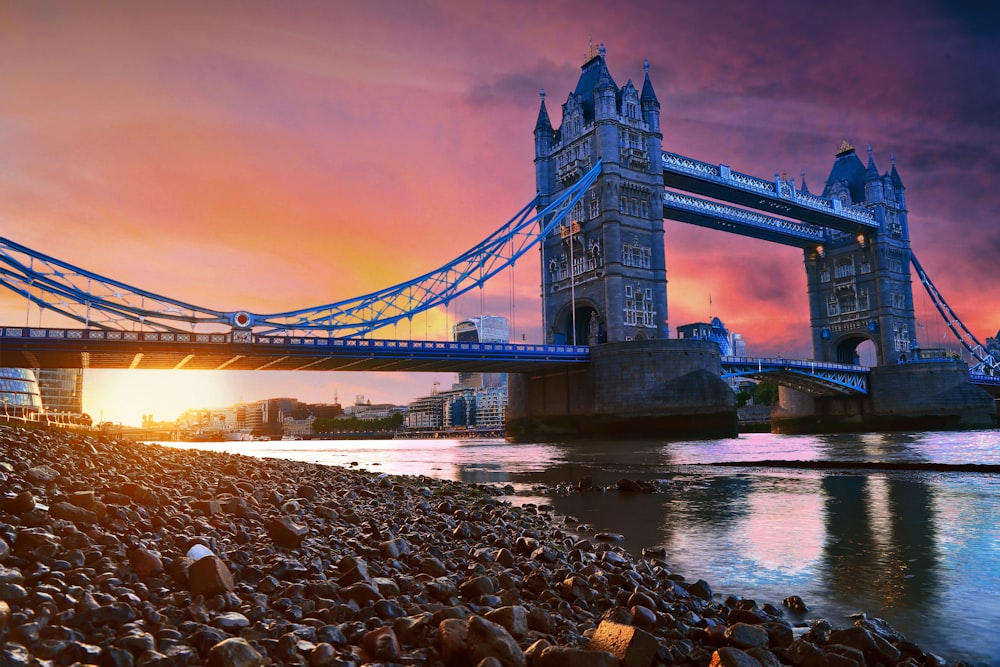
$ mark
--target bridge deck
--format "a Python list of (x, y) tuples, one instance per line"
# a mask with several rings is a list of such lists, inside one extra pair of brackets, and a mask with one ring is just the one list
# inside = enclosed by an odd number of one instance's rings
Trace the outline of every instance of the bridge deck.
[(68, 329), (6, 328), (0, 329), (0, 366), (39, 368), (239, 370), (389, 371), (408, 372), (537, 372), (546, 368), (588, 363), (589, 351), (586, 346), (442, 342), (272, 336), (259, 336), (239, 331), (227, 334), (176, 334)]

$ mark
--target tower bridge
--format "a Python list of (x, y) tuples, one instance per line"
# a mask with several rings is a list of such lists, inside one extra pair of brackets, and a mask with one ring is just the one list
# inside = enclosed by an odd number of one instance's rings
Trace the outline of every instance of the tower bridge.
[[(764, 179), (662, 150), (660, 107), (646, 62), (642, 86), (614, 83), (603, 47), (584, 63), (576, 86), (561, 107), (561, 124), (552, 125), (543, 91), (534, 131), (536, 196), (497, 231), (444, 266), (398, 285), (317, 307), (273, 313), (207, 308), (126, 285), (5, 239), (0, 239), (0, 283), (40, 309), (74, 323), (79, 328), (0, 326), (0, 366), (279, 370), (503, 371), (512, 373), (507, 431), (514, 437), (578, 435), (707, 436), (736, 434), (735, 398), (722, 377), (774, 377), (782, 385), (781, 404), (773, 416), (780, 428), (821, 430), (923, 427), (979, 427), (996, 425), (996, 405), (978, 385), (1000, 395), (997, 363), (948, 306), (910, 249), (905, 190), (896, 166), (880, 174), (869, 148), (867, 166), (845, 141), (819, 196), (789, 178)], [(806, 275), (814, 360), (722, 358), (714, 343), (669, 338), (664, 237), (664, 218), (802, 249)], [(535, 346), (387, 340), (372, 334), (455, 300), (521, 260), (530, 251), (537, 251), (541, 267), (543, 342)], [(910, 270), (912, 265), (950, 329), (977, 361), (972, 374), (956, 360), (916, 358), (916, 331)], [(877, 365), (870, 369), (858, 365), (858, 346), (872, 344)]]

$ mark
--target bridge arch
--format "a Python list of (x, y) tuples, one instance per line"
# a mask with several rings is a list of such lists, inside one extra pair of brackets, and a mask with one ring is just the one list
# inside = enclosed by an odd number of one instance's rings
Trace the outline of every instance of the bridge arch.
[(886, 361), (879, 346), (879, 341), (871, 336), (854, 332), (831, 342), (831, 348), (833, 352), (833, 359), (836, 363), (858, 365), (883, 365)]
[(556, 344), (594, 345), (606, 341), (606, 320), (600, 312), (598, 305), (589, 299), (584, 299), (575, 301), (575, 319), (573, 305), (567, 304), (559, 310), (551, 327), (552, 339)]

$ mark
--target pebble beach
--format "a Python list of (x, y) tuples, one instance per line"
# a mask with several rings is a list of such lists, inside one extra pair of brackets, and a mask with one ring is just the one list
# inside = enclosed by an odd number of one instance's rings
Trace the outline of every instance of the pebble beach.
[(689, 581), (669, 567), (669, 554), (651, 549), (633, 558), (606, 527), (578, 526), (540, 505), (511, 505), (500, 487), (375, 473), (351, 468), (158, 446), (65, 431), (0, 427), (0, 666), (43, 665), (298, 665), (356, 667), (363, 665), (513, 667), (698, 665), (840, 667), (950, 664), (879, 620), (859, 614), (851, 625), (842, 628), (809, 616), (808, 605), (791, 591), (783, 601), (761, 601), (714, 594), (708, 581)]

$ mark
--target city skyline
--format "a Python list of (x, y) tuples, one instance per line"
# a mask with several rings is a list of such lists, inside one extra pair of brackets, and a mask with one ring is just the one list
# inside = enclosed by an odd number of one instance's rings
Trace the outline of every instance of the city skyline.
[[(480, 241), (530, 200), (534, 192), (533, 129), (542, 87), (554, 124), (591, 45), (604, 44), (615, 80), (641, 82), (645, 58), (661, 104), (664, 149), (767, 178), (779, 171), (820, 193), (841, 142), (847, 138), (863, 156), (869, 143), (880, 173), (890, 169), (893, 155), (906, 190), (913, 250), (955, 310), (982, 340), (996, 332), (1000, 285), (993, 279), (1000, 252), (993, 183), (1000, 163), (996, 81), (1000, 62), (996, 9), (920, 2), (844, 3), (825, 8), (780, 1), (763, 12), (737, 2), (592, 5), (514, 2), (501, 5), (300, 2), (281, 7), (255, 2), (153, 5), (109, 1), (98, 6), (58, 3), (8, 5), (0, 13), (0, 136), (6, 149), (0, 157), (0, 235), (126, 283), (209, 307), (267, 312), (321, 304), (398, 283), (433, 269)], [(762, 355), (810, 356), (808, 301), (800, 251), (666, 221), (669, 327), (720, 317)], [(86, 372), (85, 407), (96, 421), (135, 402), (132, 413), (168, 417), (170, 400), (233, 402), (239, 396), (294, 395), (310, 403), (363, 393), (376, 402), (407, 403), (452, 374), (226, 373)], [(386, 335), (446, 338), (455, 321), (486, 312), (511, 317), (513, 338), (540, 341), (539, 265), (531, 253), (513, 272), (475, 296)], [(919, 332), (924, 346), (952, 344), (918, 282), (913, 284)], [(38, 323), (38, 316), (6, 289), (0, 293), (0, 323)]]

